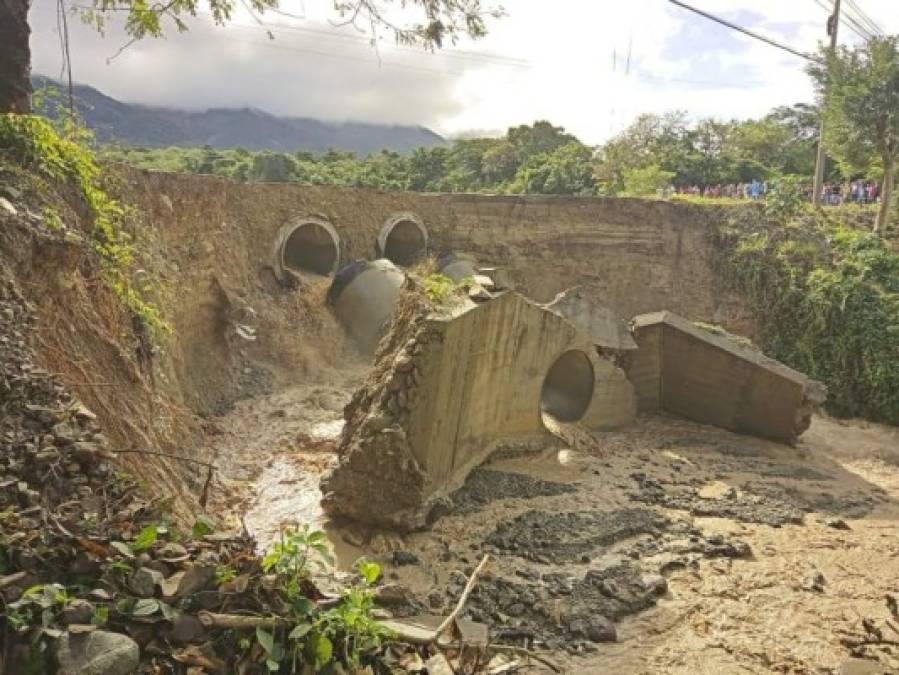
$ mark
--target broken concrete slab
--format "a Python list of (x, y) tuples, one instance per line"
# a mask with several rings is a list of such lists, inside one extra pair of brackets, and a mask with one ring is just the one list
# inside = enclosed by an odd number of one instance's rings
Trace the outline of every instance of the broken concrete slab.
[(552, 301), (543, 306), (548, 310), (568, 320), (592, 338), (597, 347), (615, 352), (636, 350), (637, 346), (625, 321), (618, 317), (611, 309), (596, 302), (584, 287), (576, 286), (557, 294)]
[(809, 426), (812, 414), (827, 396), (824, 385), (755, 350), (699, 328), (687, 320), (671, 312), (664, 311), (637, 316), (633, 321), (633, 334), (640, 349), (628, 357), (625, 368), (636, 392), (640, 411), (664, 410), (696, 421), (743, 433), (793, 444)]
[(330, 513), (389, 528), (414, 529), (426, 525), (430, 508), (463, 483), (469, 472), (484, 461), (498, 445), (507, 440), (531, 440), (546, 437), (541, 413), (548, 412), (595, 430), (624, 426), (634, 419), (636, 405), (632, 386), (621, 369), (597, 352), (591, 339), (568, 321), (511, 291), (484, 304), (434, 312), (411, 293), (401, 298), (390, 333), (381, 343), (373, 375), (347, 408), (347, 424), (339, 452), (340, 462), (322, 482), (324, 508)]

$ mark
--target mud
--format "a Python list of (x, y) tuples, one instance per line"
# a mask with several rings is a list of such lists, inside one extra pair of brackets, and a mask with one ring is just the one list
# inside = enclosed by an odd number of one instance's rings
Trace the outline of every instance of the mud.
[(451, 511), (460, 515), (478, 512), (486, 505), (494, 501), (514, 498), (527, 499), (543, 496), (555, 496), (577, 492), (577, 488), (572, 485), (538, 479), (525, 474), (497, 471), (479, 467), (471, 473), (462, 487), (450, 495)]
[(622, 540), (639, 535), (647, 535), (658, 538), (668, 525), (668, 520), (657, 513), (647, 509), (620, 509), (611, 511), (575, 512), (554, 513), (530, 510), (507, 522), (502, 523), (484, 540), (500, 552), (516, 555), (528, 560), (549, 564), (571, 562), (579, 559), (583, 562), (588, 562), (592, 554), (603, 548)]

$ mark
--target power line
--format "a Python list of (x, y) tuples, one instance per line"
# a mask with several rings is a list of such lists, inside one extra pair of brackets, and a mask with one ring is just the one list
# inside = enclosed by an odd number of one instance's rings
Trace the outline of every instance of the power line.
[[(849, 17), (844, 10), (841, 14), (840, 23), (850, 30), (863, 40), (870, 40), (873, 36), (871, 33), (859, 25), (853, 18)], [(814, 2), (828, 13), (828, 16), (832, 16), (834, 11), (832, 5), (830, 6), (823, 0), (814, 0)]]
[(869, 15), (864, 12), (855, 0), (847, 0), (847, 3), (860, 18), (863, 24), (868, 26), (872, 32), (879, 36), (883, 36), (884, 32), (876, 22)]
[(819, 58), (808, 53), (802, 52), (776, 40), (759, 34), (719, 17), (682, 2), (681, 0), (667, 0), (671, 3), (731, 29), (790, 53), (801, 58), (811, 61), (820, 62)]

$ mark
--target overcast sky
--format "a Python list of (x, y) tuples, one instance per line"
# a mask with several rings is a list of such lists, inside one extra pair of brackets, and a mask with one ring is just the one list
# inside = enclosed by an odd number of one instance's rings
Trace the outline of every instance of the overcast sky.
[[(473, 131), (499, 133), (509, 126), (546, 118), (569, 129), (587, 143), (598, 143), (624, 128), (638, 113), (685, 109), (694, 115), (733, 118), (757, 117), (777, 105), (813, 100), (803, 60), (741, 35), (661, 0), (504, 0), (505, 17), (491, 22), (488, 37), (430, 54), (385, 43), (376, 52), (359, 30), (330, 24), (332, 0), (282, 0), (282, 9), (296, 17), (271, 14), (263, 17), (275, 40), (246, 13), (239, 13), (230, 27), (216, 27), (205, 14), (189, 21), (190, 33), (141, 41), (109, 61), (126, 39), (113, 25), (104, 38), (76, 21), (70, 21), (73, 78), (124, 101), (189, 109), (250, 106), (281, 115), (423, 125), (449, 136)], [(809, 52), (824, 38), (827, 0), (688, 0), (692, 4)], [(34, 0), (31, 11), (34, 72), (58, 77), (62, 65), (54, 1)], [(899, 0), (854, 0), (887, 33), (899, 33)], [(841, 42), (857, 42), (860, 38), (841, 25)]]

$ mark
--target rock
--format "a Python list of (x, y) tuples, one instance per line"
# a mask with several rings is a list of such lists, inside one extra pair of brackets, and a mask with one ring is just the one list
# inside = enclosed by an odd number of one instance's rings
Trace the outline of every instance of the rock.
[(836, 518), (829, 518), (824, 521), (824, 524), (828, 527), (839, 530), (851, 530), (851, 528), (845, 520)]
[(59, 617), (62, 623), (66, 625), (77, 624), (89, 624), (94, 614), (94, 608), (91, 603), (80, 599), (76, 599), (67, 605), (60, 613)]
[(380, 605), (385, 606), (392, 606), (406, 604), (414, 597), (409, 589), (401, 584), (386, 584), (377, 588), (375, 592), (375, 602)]
[(214, 580), (215, 574), (215, 565), (195, 564), (186, 570), (184, 575), (181, 579), (176, 593), (177, 597), (184, 597), (196, 593), (205, 589)]
[(649, 574), (641, 577), (641, 582), (646, 589), (656, 596), (662, 596), (666, 594), (668, 590), (668, 586), (666, 578), (659, 574)]
[(592, 619), (587, 626), (586, 635), (593, 642), (613, 642), (617, 641), (617, 631), (615, 625), (611, 621), (606, 618), (601, 616), (597, 616)]
[(94, 464), (99, 460), (101, 451), (98, 445), (92, 442), (78, 441), (73, 444), (71, 452), (74, 459), (81, 465), (90, 465)]
[(803, 589), (820, 593), (824, 593), (824, 588), (826, 584), (826, 580), (824, 576), (821, 572), (816, 572), (808, 577), (803, 584)]
[(205, 629), (201, 622), (197, 618), (192, 615), (184, 613), (179, 613), (172, 625), (168, 638), (177, 644), (185, 644), (201, 641), (205, 635)]
[(139, 648), (137, 643), (126, 635), (98, 630), (84, 635), (63, 635), (57, 644), (55, 652), (59, 675), (129, 675), (135, 671), (139, 664)]
[(189, 555), (187, 549), (180, 544), (173, 542), (168, 542), (158, 551), (157, 558), (160, 560), (171, 563), (181, 562), (188, 559)]
[(435, 590), (430, 592), (427, 597), (428, 605), (431, 609), (438, 609), (442, 608), (444, 604), (444, 600), (443, 596), (440, 592)]
[(393, 551), (393, 564), (397, 566), (414, 565), (418, 565), (420, 562), (419, 558), (412, 552), (401, 550)]
[(128, 581), (128, 586), (138, 597), (149, 598), (154, 597), (156, 588), (164, 579), (163, 575), (158, 571), (145, 567), (139, 567), (131, 576)]
[(18, 212), (17, 210), (10, 201), (3, 197), (0, 197), (0, 210), (1, 210), (12, 216), (17, 216)]

